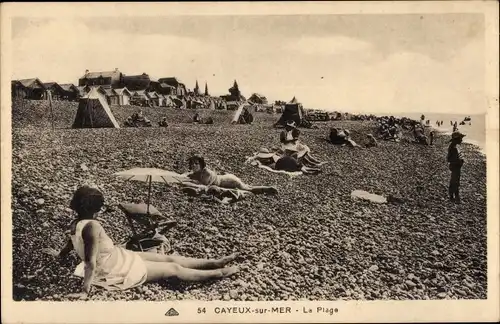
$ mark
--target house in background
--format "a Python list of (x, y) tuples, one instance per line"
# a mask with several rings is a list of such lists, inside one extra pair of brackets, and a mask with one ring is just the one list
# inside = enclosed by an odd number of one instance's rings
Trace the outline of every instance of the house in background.
[(66, 93), (65, 91), (58, 83), (54, 82), (47, 82), (43, 84), (46, 90), (49, 90), (51, 93), (52, 100), (65, 100)]
[(267, 98), (261, 94), (255, 93), (247, 100), (249, 101), (256, 104), (267, 104), (268, 102)]
[(117, 105), (117, 99), (115, 95), (114, 90), (111, 88), (104, 88), (106, 100), (109, 106), (110, 105)]
[(152, 106), (160, 106), (159, 98), (158, 94), (154, 91), (150, 92), (146, 92), (146, 94), (149, 99)]
[(107, 94), (106, 89), (100, 86), (78, 86), (80, 87), (76, 87), (79, 92), (79, 97), (81, 98), (87, 96), (88, 92), (89, 93), (94, 87), (98, 93), (104, 95), (102, 96), (106, 96)]
[(169, 89), (170, 93), (162, 93), (165, 94), (170, 95), (185, 96), (187, 93), (187, 89), (185, 85), (176, 78), (174, 77), (164, 77), (166, 78), (161, 78), (157, 81), (161, 84), (165, 84), (171, 87), (167, 89)]
[(117, 68), (113, 71), (107, 72), (90, 72), (87, 69), (85, 73), (79, 80), (79, 86), (101, 86), (105, 88), (117, 88), (121, 86), (122, 80), (124, 76)]
[(147, 95), (145, 90), (136, 90), (138, 91), (134, 91), (131, 100), (131, 104), (139, 106), (149, 106), (149, 102), (150, 100), (148, 96)]
[(65, 100), (73, 101), (77, 101), (75, 100), (79, 99), (79, 91), (77, 87), (73, 84), (60, 84), (60, 86), (64, 91), (65, 94), (64, 95)]
[(126, 88), (121, 88), (117, 89), (114, 89), (115, 97), (116, 95), (116, 100), (117, 104), (121, 106), (130, 104), (130, 100), (132, 96), (132, 93)]
[(157, 91), (160, 86), (160, 82), (153, 80), (148, 74), (144, 73), (140, 75), (127, 76), (125, 75), (122, 80), (121, 87), (126, 87), (130, 91), (135, 91), (144, 90), (148, 92)]
[(11, 88), (12, 98), (20, 98), (34, 100), (47, 100), (46, 90), (44, 84), (37, 78), (14, 80), (11, 83)]
[(166, 106), (166, 98), (165, 96), (161, 94), (157, 94), (158, 98), (158, 105), (159, 107), (163, 107)]

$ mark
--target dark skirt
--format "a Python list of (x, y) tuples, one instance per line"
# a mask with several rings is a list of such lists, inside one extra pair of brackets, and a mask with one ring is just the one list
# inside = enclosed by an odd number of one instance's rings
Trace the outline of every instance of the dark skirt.
[(294, 158), (290, 156), (284, 156), (279, 159), (276, 163), (275, 168), (277, 170), (281, 170), (289, 172), (294, 172), (301, 171), (302, 165)]

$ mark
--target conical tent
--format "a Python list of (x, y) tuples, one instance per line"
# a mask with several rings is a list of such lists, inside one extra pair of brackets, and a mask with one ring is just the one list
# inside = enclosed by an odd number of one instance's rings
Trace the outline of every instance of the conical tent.
[[(241, 114), (242, 114), (244, 109), (246, 108), (249, 114), (250, 115), (251, 115), (252, 106), (247, 103), (244, 103), (239, 106), (234, 115), (232, 121), (232, 123), (238, 123), (240, 119)], [(246, 121), (251, 123), (253, 120), (253, 116), (251, 116), (251, 120), (248, 120)]]
[(298, 127), (302, 124), (304, 114), (303, 107), (294, 96), (293, 98), (289, 103), (285, 104), (282, 115), (275, 125), (277, 126), (282, 125), (282, 126), (286, 125), (286, 122), (291, 120), (295, 122)]
[(80, 99), (76, 116), (72, 128), (119, 128), (119, 125), (112, 113), (104, 95), (98, 92), (96, 88), (92, 88), (87, 95)]

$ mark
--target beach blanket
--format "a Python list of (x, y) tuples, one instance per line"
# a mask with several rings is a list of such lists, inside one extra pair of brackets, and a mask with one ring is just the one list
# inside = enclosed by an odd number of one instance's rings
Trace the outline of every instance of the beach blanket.
[(256, 157), (258, 153), (254, 153), (254, 155), (246, 158), (248, 159), (244, 162), (263, 169), (270, 172), (288, 175), (291, 179), (292, 178), (302, 175), (303, 173), (302, 171), (290, 172), (282, 170), (276, 170), (268, 166), (263, 164), (259, 161), (256, 158)]
[(253, 193), (248, 191), (237, 189), (230, 189), (217, 186), (213, 185), (208, 186), (200, 184), (184, 175), (179, 174), (176, 178), (180, 181), (176, 184), (182, 189), (182, 191), (192, 197), (199, 197), (205, 200), (214, 201), (219, 203), (226, 204), (232, 203), (240, 200), (250, 195), (253, 195)]
[(235, 202), (243, 199), (248, 196), (253, 194), (252, 192), (239, 189), (231, 189), (215, 186), (214, 185), (208, 186), (198, 184), (194, 183), (187, 182), (180, 184), (182, 191), (192, 197), (199, 197), (204, 200), (213, 201), (224, 204), (234, 203)]

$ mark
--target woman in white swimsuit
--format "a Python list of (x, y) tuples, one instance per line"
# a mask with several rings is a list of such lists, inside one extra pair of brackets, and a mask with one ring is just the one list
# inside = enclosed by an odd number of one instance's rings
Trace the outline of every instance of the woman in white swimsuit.
[(234, 254), (217, 260), (209, 259), (200, 259), (169, 255), (165, 255), (149, 252), (135, 252), (114, 244), (98, 221), (94, 218), (104, 204), (104, 196), (99, 190), (86, 186), (82, 186), (74, 194), (70, 206), (77, 214), (77, 219), (70, 224), (71, 232), (71, 238), (60, 252), (50, 248), (43, 251), (57, 257), (65, 257), (73, 248), (83, 262), (78, 265), (74, 274), (83, 278), (83, 297), (89, 294), (92, 285), (100, 286), (109, 290), (122, 290), (135, 287), (145, 283), (174, 277), (186, 281), (202, 281), (210, 279), (227, 277), (239, 271), (237, 267), (224, 267), (238, 256)]

